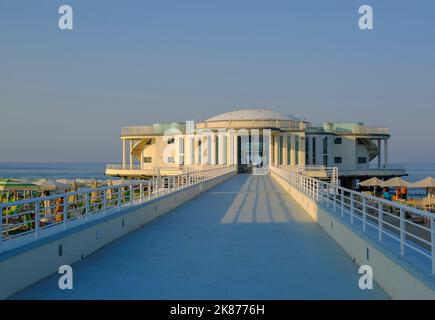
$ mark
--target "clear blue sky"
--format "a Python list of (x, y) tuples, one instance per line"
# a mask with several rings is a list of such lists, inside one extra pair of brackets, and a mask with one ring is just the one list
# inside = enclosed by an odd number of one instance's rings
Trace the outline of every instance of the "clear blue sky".
[[(329, 0), (266, 1), (248, 0), (196, 0), (114, 1), (80, 0), (46, 1), (0, 0), (0, 161), (74, 161), (118, 162), (121, 156), (120, 131), (122, 126), (148, 124), (159, 121), (197, 120), (239, 107), (265, 107), (296, 115), (315, 123), (330, 121), (362, 121), (369, 125), (385, 125), (392, 129), (390, 162), (435, 162), (435, 2), (431, 0), (404, 1), (398, 0)], [(75, 29), (71, 32), (61, 31), (57, 28), (58, 8), (62, 4), (73, 5)], [(358, 9), (361, 4), (373, 5), (375, 31), (358, 30)]]

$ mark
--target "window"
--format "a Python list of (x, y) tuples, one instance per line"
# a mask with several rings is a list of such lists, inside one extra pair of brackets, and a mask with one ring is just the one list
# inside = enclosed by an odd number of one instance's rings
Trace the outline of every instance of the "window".
[(175, 138), (169, 138), (168, 137), (167, 144), (174, 144), (175, 142)]
[(337, 164), (341, 164), (342, 162), (342, 157), (334, 157), (334, 163)]
[(365, 157), (359, 157), (358, 159), (358, 163), (361, 164), (366, 164), (367, 162), (367, 158)]
[(316, 142), (317, 140), (314, 136), (312, 139), (312, 164), (316, 164), (316, 156), (317, 158), (316, 149), (317, 149), (316, 146)]
[(283, 136), (280, 136), (279, 139), (279, 164), (282, 165), (283, 165), (283, 144), (284, 146), (283, 140)]
[(357, 144), (360, 145), (364, 145), (364, 144), (363, 140), (359, 139), (357, 139)]
[(328, 137), (324, 137), (323, 140), (323, 155), (327, 155), (328, 153)]
[(168, 157), (167, 160), (168, 164), (174, 164), (175, 162), (175, 157)]
[(291, 136), (287, 136), (287, 164), (289, 165), (293, 164), (291, 162)]
[(342, 138), (336, 137), (334, 140), (334, 144), (342, 144)]
[(152, 163), (152, 157), (144, 157), (143, 160), (144, 163)]

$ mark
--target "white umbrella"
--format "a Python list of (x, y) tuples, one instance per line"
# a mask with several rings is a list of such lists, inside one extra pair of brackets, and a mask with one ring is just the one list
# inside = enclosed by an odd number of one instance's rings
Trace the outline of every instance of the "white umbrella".
[(435, 189), (435, 178), (432, 177), (428, 177), (424, 179), (416, 182), (410, 185), (411, 188), (423, 188), (427, 189), (429, 206), (429, 212), (431, 209), (431, 202), (432, 194)]
[(435, 188), (435, 178), (432, 177), (428, 177), (424, 179), (411, 184), (410, 187), (413, 188)]
[(373, 187), (382, 186), (383, 181), (375, 177), (374, 177), (367, 180), (360, 182), (360, 186), (367, 187)]
[(79, 181), (82, 179), (75, 180), (77, 179), (57, 179), (57, 181), (68, 185), (72, 186), (73, 189), (75, 184), (75, 187), (81, 187), (89, 185), (81, 182)]
[(57, 190), (63, 192), (64, 192), (71, 189), (71, 186), (67, 184), (54, 180), (44, 179), (40, 179), (34, 183), (41, 187), (39, 188), (43, 191), (52, 191)]
[(389, 180), (382, 182), (381, 186), (384, 187), (407, 187), (411, 184), (409, 182), (399, 177), (396, 177)]

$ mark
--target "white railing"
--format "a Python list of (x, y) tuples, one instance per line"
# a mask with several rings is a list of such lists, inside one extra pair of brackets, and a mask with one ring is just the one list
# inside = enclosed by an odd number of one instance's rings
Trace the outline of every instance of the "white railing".
[(131, 164), (133, 165), (127, 164), (124, 165), (120, 164), (109, 164), (107, 165), (106, 166), (106, 170), (141, 170), (141, 166), (136, 164)]
[[(34, 241), (44, 236), (52, 235), (86, 222), (95, 220), (120, 211), (125, 208), (136, 206), (156, 198), (228, 173), (237, 171), (234, 166), (227, 166), (186, 173), (169, 177), (163, 177), (149, 180), (131, 181), (117, 185), (83, 190), (45, 197), (36, 198), (8, 203), (0, 203), (0, 253), (7, 248), (11, 248)], [(18, 245), (10, 244), (15, 241)]]
[[(302, 166), (290, 166), (289, 168), (291, 172), (294, 172), (305, 175), (308, 172), (316, 177), (318, 177), (325, 175), (327, 177), (331, 178), (331, 183), (337, 185), (339, 182), (339, 171), (338, 167), (329, 167), (321, 165), (304, 165)], [(320, 173), (316, 176), (316, 172)]]
[[(356, 227), (360, 228), (362, 232), (374, 237), (378, 242), (390, 242), (389, 248), (398, 252), (402, 256), (416, 256), (425, 258), (427, 263), (423, 263), (435, 275), (435, 214), (417, 209), (348, 189), (294, 172), (290, 172), (271, 166), (271, 171), (295, 188), (306, 194), (320, 204), (329, 209), (339, 217), (346, 220)], [(422, 267), (417, 262), (416, 267)]]
[(308, 127), (305, 129), (306, 133), (320, 134), (325, 133), (348, 134), (374, 134), (389, 135), (390, 131), (389, 128), (383, 127), (358, 126), (355, 126), (357, 127), (346, 129), (348, 128), (338, 128), (326, 129), (322, 127)]

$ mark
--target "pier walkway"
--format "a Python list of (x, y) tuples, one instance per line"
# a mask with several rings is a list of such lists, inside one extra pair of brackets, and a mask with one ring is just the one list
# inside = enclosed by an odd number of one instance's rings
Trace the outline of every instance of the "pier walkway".
[(361, 290), (358, 286), (358, 267), (342, 249), (304, 211), (270, 176), (237, 175), (139, 229), (115, 241), (83, 260), (72, 265), (74, 272), (74, 289), (61, 291), (58, 287), (59, 274), (55, 274), (27, 288), (10, 298), (14, 299), (389, 299), (388, 295), (376, 285), (373, 290)]

